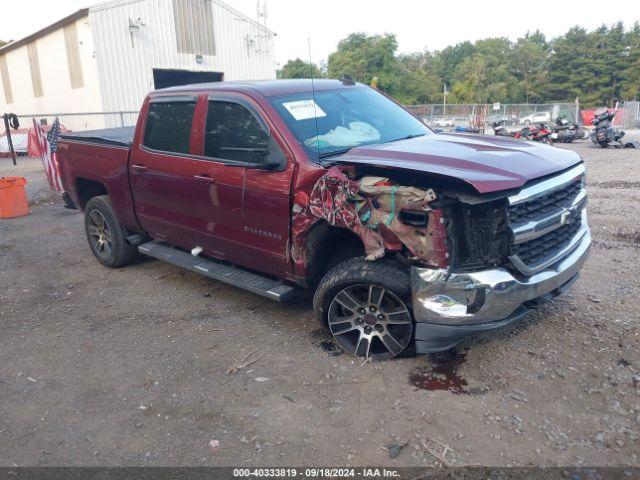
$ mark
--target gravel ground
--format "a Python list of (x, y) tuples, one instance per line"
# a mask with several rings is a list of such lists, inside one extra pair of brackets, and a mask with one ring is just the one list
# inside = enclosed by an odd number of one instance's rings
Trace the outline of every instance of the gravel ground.
[[(149, 259), (120, 270), (103, 269), (92, 257), (84, 236), (81, 215), (65, 208), (46, 188), (38, 159), (19, 159), (19, 168), (0, 158), (0, 175), (27, 176), (32, 212), (26, 217), (0, 222), (0, 465), (367, 465), (410, 466), (435, 465), (640, 465), (640, 350), (639, 346), (640, 150), (599, 150), (583, 141), (567, 147), (580, 152), (588, 166), (589, 211), (595, 244), (580, 280), (566, 293), (508, 330), (468, 341), (450, 354), (365, 364), (339, 352), (317, 326), (308, 302), (282, 305)], [(219, 440), (219, 451), (210, 452), (209, 441)]]

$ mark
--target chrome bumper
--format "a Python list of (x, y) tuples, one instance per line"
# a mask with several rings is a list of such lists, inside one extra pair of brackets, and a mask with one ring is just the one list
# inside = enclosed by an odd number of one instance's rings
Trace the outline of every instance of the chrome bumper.
[[(580, 239), (566, 256), (545, 270), (529, 277), (517, 276), (502, 268), (468, 273), (452, 273), (443, 269), (411, 268), (411, 283), (413, 298), (413, 313), (417, 323), (416, 342), (436, 340), (428, 336), (436, 330), (440, 338), (436, 344), (442, 347), (417, 349), (421, 351), (434, 351), (453, 346), (463, 336), (503, 326), (523, 316), (528, 310), (524, 304), (537, 300), (549, 298), (558, 294), (576, 278), (588, 255), (591, 243), (590, 233), (586, 221)], [(460, 329), (461, 335), (451, 335), (451, 342), (446, 342), (447, 332), (454, 332)], [(429, 328), (425, 324), (432, 324), (433, 328)]]
[[(580, 163), (560, 174), (529, 185), (507, 199), (507, 214), (512, 253), (508, 258), (514, 268), (513, 272), (503, 268), (462, 273), (441, 269), (413, 268), (411, 272), (411, 285), (413, 296), (413, 310), (416, 323), (415, 335), (416, 351), (421, 352), (437, 351), (452, 347), (465, 336), (500, 328), (521, 318), (533, 307), (563, 292), (576, 280), (589, 252), (591, 241), (585, 206), (587, 200), (584, 185), (585, 165)], [(570, 228), (571, 240), (563, 237), (562, 231), (556, 232), (561, 228)], [(524, 246), (524, 258), (519, 257), (519, 245)], [(544, 248), (549, 241), (549, 252)], [(572, 229), (572, 224), (577, 226), (576, 232)], [(577, 216), (581, 216), (578, 222), (574, 223)]]

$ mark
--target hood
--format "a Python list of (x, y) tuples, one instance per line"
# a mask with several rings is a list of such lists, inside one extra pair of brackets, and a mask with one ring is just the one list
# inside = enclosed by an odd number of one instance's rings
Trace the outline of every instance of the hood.
[(532, 180), (561, 171), (581, 162), (580, 156), (572, 151), (532, 142), (521, 141), (498, 136), (440, 133), (382, 144), (376, 144), (353, 148), (346, 154), (336, 159), (340, 163), (358, 164), (398, 168), (440, 175), (464, 181), (470, 184), (480, 193), (488, 193), (518, 188)]

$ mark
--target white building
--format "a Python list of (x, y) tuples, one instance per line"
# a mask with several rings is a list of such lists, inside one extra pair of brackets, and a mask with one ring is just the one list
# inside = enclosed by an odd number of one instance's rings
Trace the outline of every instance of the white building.
[[(81, 10), (31, 35), (0, 48), (0, 113), (9, 112), (24, 115), (36, 114), (137, 111), (148, 91), (173, 83), (193, 83), (218, 80), (275, 79), (274, 33), (258, 22), (240, 13), (218, 0), (115, 0)], [(76, 129), (118, 125), (124, 119), (124, 123), (130, 124), (135, 121), (135, 115), (64, 116), (60, 120), (68, 127)]]

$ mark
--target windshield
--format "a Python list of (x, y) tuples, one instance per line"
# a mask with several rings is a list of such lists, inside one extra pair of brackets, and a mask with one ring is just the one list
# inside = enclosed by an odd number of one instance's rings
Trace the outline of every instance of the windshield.
[(383, 95), (370, 88), (353, 87), (338, 90), (318, 92), (314, 95), (310, 92), (283, 96), (272, 99), (273, 104), (300, 143), (307, 151), (312, 159), (324, 158), (345, 152), (356, 146), (377, 143), (383, 143), (430, 134), (433, 132), (412, 115)]

